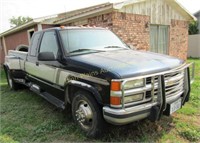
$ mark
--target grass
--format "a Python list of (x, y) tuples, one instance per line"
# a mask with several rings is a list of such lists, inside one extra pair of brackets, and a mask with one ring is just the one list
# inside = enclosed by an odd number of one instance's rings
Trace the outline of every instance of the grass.
[(181, 109), (170, 117), (163, 116), (161, 120), (154, 123), (147, 120), (144, 120), (127, 125), (123, 126), (109, 126), (107, 130), (105, 135), (101, 138), (97, 139), (91, 139), (86, 137), (78, 127), (74, 124), (70, 113), (65, 113), (50, 104), (42, 98), (37, 95), (26, 89), (17, 91), (11, 91), (7, 85), (4, 71), (1, 69), (0, 96), (0, 140), (1, 143), (9, 143), (32, 142), (68, 142), (72, 141), (77, 142), (182, 142), (200, 142), (200, 72), (200, 60), (196, 59), (190, 59), (189, 62), (195, 62), (196, 66), (195, 81), (192, 85), (192, 89), (190, 101)]

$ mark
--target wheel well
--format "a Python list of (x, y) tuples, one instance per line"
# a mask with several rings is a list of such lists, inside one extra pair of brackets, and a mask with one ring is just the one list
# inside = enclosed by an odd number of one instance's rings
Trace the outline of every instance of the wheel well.
[(97, 102), (98, 104), (99, 102), (96, 98), (93, 92), (88, 89), (87, 89), (73, 85), (69, 85), (68, 88), (68, 100), (70, 101), (67, 101), (71, 103), (73, 99), (73, 95), (78, 91), (84, 91), (88, 93), (92, 96), (94, 97), (94, 98)]
[(5, 64), (4, 66), (3, 64), (4, 70), (8, 70), (8, 68)]
[(16, 50), (19, 51), (28, 52), (28, 45), (20, 45), (16, 47)]
[(7, 74), (9, 73), (7, 73), (9, 69), (8, 67), (9, 66), (3, 65), (6, 76), (7, 78)]

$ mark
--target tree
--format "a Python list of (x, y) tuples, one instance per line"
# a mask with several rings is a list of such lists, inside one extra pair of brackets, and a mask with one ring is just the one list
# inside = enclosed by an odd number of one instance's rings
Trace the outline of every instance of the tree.
[(32, 20), (33, 19), (29, 17), (25, 17), (21, 16), (15, 17), (13, 16), (10, 20), (9, 18), (11, 26), (12, 27), (19, 26), (24, 24)]
[(198, 34), (199, 31), (198, 26), (198, 22), (196, 21), (192, 21), (189, 25), (189, 35)]

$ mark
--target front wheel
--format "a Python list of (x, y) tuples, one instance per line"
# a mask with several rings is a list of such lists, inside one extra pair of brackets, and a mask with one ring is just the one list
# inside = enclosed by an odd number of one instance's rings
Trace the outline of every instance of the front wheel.
[(99, 105), (96, 101), (92, 96), (92, 95), (86, 92), (82, 91), (77, 91), (79, 92), (76, 92), (74, 97), (72, 101), (72, 115), (75, 122), (75, 123), (79, 125), (81, 129), (85, 132), (88, 137), (95, 137), (100, 136), (105, 123), (102, 115), (102, 111)]

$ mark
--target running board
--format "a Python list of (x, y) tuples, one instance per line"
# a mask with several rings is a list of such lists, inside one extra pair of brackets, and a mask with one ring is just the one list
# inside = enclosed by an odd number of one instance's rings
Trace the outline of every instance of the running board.
[(31, 84), (30, 90), (36, 93), (45, 99), (52, 104), (59, 108), (63, 109), (64, 111), (65, 107), (65, 103), (57, 98), (46, 92), (41, 92), (40, 87), (34, 84), (32, 86)]
[(41, 92), (43, 93), (38, 94), (48, 101), (53, 104), (57, 107), (63, 109), (64, 111), (65, 107), (65, 103), (57, 98), (46, 92)]

